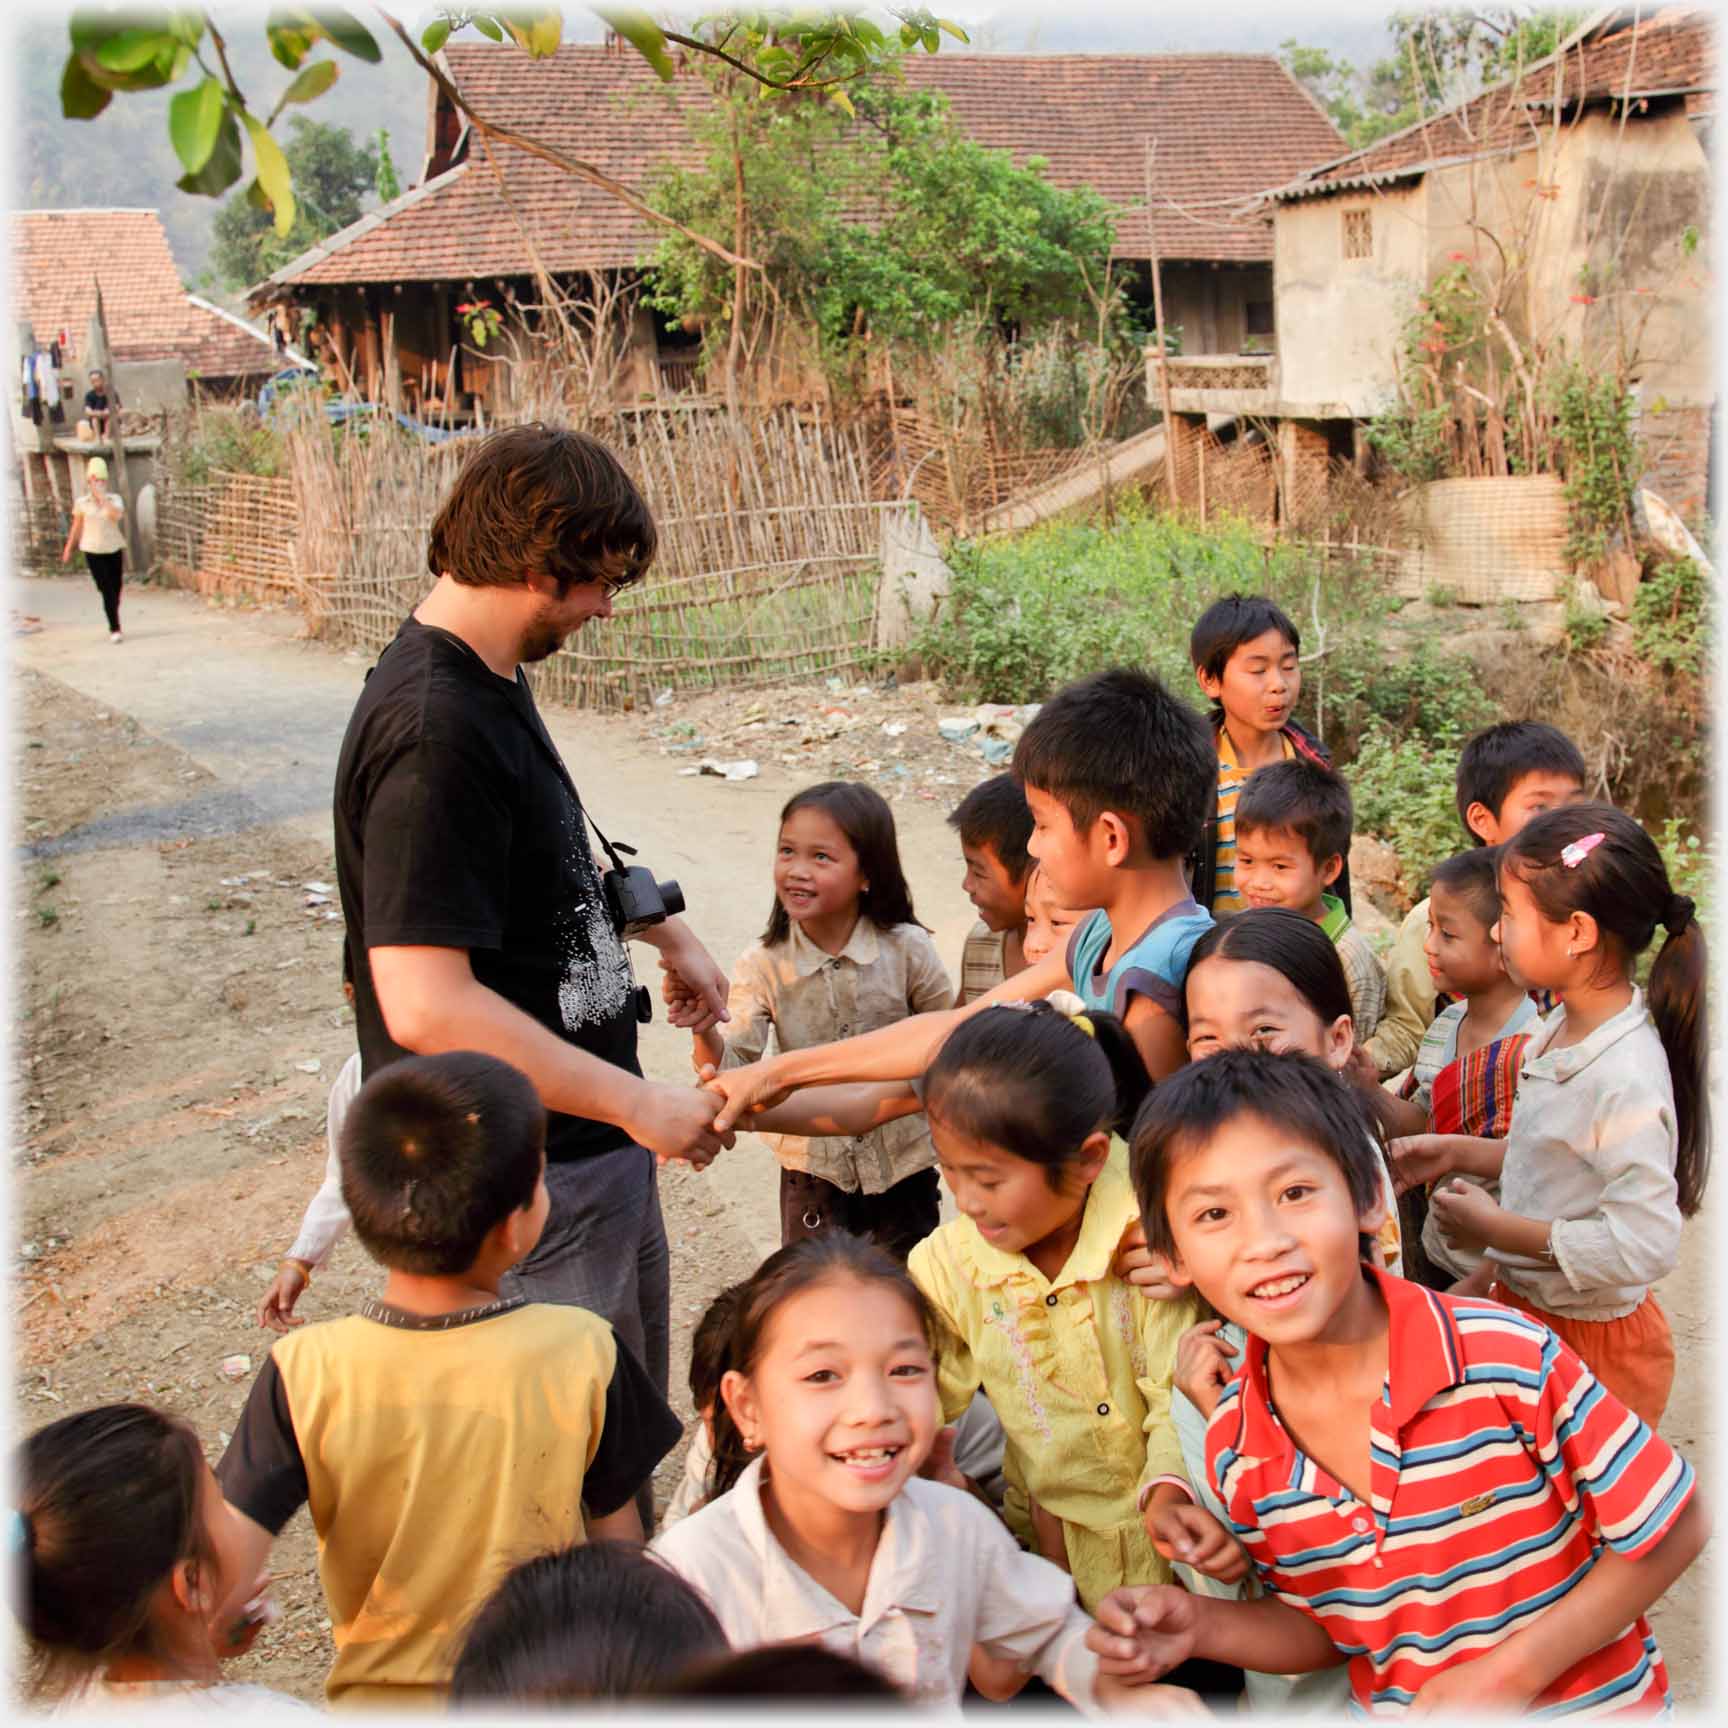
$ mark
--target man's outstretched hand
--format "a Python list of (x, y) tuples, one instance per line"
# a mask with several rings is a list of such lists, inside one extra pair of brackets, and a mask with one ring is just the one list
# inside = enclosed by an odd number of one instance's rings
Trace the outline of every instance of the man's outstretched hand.
[(679, 1159), (699, 1168), (705, 1167), (721, 1150), (734, 1144), (733, 1134), (715, 1130), (716, 1097), (704, 1088), (679, 1087), (644, 1081), (639, 1106), (625, 1127), (635, 1141), (654, 1154), (660, 1164)]

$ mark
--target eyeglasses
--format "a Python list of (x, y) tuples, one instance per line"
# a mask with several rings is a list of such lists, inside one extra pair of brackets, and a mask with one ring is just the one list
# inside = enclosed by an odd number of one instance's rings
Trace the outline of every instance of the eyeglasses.
[(631, 585), (633, 578), (627, 577), (601, 577), (600, 581), (603, 593), (608, 602), (616, 599), (618, 595)]

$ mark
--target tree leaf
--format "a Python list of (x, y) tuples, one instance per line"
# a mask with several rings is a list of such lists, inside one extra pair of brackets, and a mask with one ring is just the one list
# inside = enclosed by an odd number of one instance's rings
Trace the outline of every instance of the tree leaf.
[(103, 112), (112, 99), (112, 92), (98, 85), (90, 79), (80, 54), (75, 51), (69, 55), (63, 72), (61, 86), (61, 110), (64, 117), (85, 120), (94, 119)]
[(531, 24), (528, 47), (532, 58), (539, 59), (552, 57), (560, 46), (562, 31), (562, 16), (556, 9), (542, 14)]
[(422, 49), (430, 57), (440, 52), (451, 34), (452, 26), (448, 18), (438, 18), (426, 27), (422, 35)]
[(239, 178), (242, 171), (242, 159), (240, 135), (233, 111), (224, 106), (219, 122), (214, 146), (206, 162), (197, 173), (184, 176), (177, 183), (180, 190), (194, 195), (218, 197), (227, 192)]
[(475, 28), (492, 41), (500, 44), (504, 39), (504, 31), (491, 16), (477, 15), (470, 20)]
[(937, 19), (937, 25), (939, 30), (962, 43), (969, 45), (970, 40), (969, 36), (962, 26), (957, 23), (944, 19)]
[(176, 94), (169, 105), (169, 130), (174, 149), (188, 175), (197, 175), (209, 160), (214, 149), (225, 108), (224, 92), (218, 80), (209, 76), (193, 89)]
[(369, 30), (350, 14), (340, 8), (319, 7), (304, 14), (329, 40), (349, 54), (372, 64), (381, 63), (381, 50)]
[(303, 68), (278, 100), (275, 113), (279, 114), (288, 104), (312, 101), (329, 89), (336, 82), (339, 75), (339, 65), (333, 60), (319, 60)]
[(829, 101), (835, 106), (839, 108), (851, 118), (856, 118), (856, 110), (843, 85), (834, 85), (828, 92)]
[(284, 238), (294, 224), (295, 206), (288, 163), (279, 145), (264, 126), (248, 113), (241, 115), (251, 139), (257, 180), (273, 211), (276, 234)]
[(96, 58), (102, 67), (112, 72), (133, 73), (141, 71), (154, 62), (163, 51), (177, 46), (174, 37), (164, 30), (130, 28), (120, 30), (104, 39), (96, 49)]
[(663, 82), (671, 82), (674, 76), (674, 66), (667, 52), (664, 34), (648, 14), (636, 8), (600, 7), (594, 9), (599, 17), (638, 51), (648, 62)]

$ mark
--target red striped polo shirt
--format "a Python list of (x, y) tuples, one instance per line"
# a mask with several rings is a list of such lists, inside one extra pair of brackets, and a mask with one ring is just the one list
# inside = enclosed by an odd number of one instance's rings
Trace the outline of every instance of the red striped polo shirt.
[[(1485, 1653), (1568, 1593), (1591, 1569), (1606, 1545), (1625, 1557), (1643, 1556), (1663, 1538), (1694, 1490), (1693, 1468), (1606, 1390), (1570, 1348), (1534, 1319), (1486, 1299), (1457, 1299), (1373, 1270), (1389, 1309), (1389, 1374), (1372, 1416), (1370, 1506), (1297, 1449), (1270, 1402), (1265, 1342), (1250, 1338), (1244, 1371), (1226, 1388), (1207, 1430), (1208, 1464), (1231, 1520), (1268, 1590), (1314, 1617), (1349, 1659), (1353, 1701), (1359, 1712), (1400, 1713), (1430, 1677)], [(1558, 1678), (1530, 1707), (1584, 1714), (1658, 1711), (1668, 1703), (1667, 1671), (1643, 1617)]]

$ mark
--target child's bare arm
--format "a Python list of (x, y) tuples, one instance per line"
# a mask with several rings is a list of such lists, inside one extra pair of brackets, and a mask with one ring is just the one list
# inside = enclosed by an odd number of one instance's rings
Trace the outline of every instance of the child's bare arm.
[(1422, 1133), (1393, 1140), (1389, 1150), (1396, 1183), (1400, 1192), (1436, 1181), (1442, 1176), (1455, 1172), (1470, 1174), (1492, 1181), (1500, 1177), (1507, 1142), (1503, 1139), (1485, 1139), (1463, 1135)]
[(1272, 1596), (1245, 1600), (1193, 1595), (1177, 1586), (1140, 1586), (1115, 1589), (1100, 1601), (1087, 1645), (1100, 1659), (1101, 1672), (1133, 1683), (1154, 1680), (1186, 1660), (1196, 1657), (1262, 1673), (1306, 1673), (1336, 1666), (1346, 1659), (1316, 1620)]
[(645, 1536), (639, 1512), (633, 1499), (604, 1517), (593, 1517), (586, 1520), (589, 1540), (611, 1540), (642, 1544)]
[(1564, 1597), (1516, 1633), (1471, 1662), (1438, 1675), (1423, 1685), (1411, 1709), (1412, 1716), (1463, 1710), (1510, 1712), (1522, 1709), (1575, 1664), (1607, 1644), (1654, 1604), (1691, 1564), (1710, 1537), (1710, 1515), (1696, 1491), (1661, 1541), (1650, 1551), (1634, 1560), (1604, 1548), (1588, 1575)]
[(1375, 1113), (1388, 1140), (1427, 1135), (1431, 1124), (1427, 1110), (1413, 1100), (1398, 1097), (1376, 1082), (1363, 1086), (1357, 1073), (1352, 1071), (1348, 1077), (1357, 1082), (1371, 1109)]
[(1164, 1079), (1186, 1064), (1188, 1057), (1183, 1030), (1173, 1017), (1145, 996), (1134, 996), (1129, 1001), (1123, 1022), (1138, 1051), (1150, 1077), (1155, 1081)]
[(1039, 999), (1070, 984), (1065, 956), (1052, 955), (961, 1008), (918, 1015), (846, 1040), (780, 1053), (762, 1062), (721, 1072), (712, 1085), (726, 1096), (715, 1122), (723, 1133), (784, 1093), (813, 1086), (862, 1081), (905, 1081), (925, 1072), (948, 1034), (964, 1019), (1002, 1002)]
[[(763, 1132), (813, 1136), (861, 1136), (897, 1118), (918, 1113), (922, 1107), (910, 1083), (903, 1080), (809, 1087), (795, 1092), (779, 1104), (759, 1111), (749, 1119), (749, 1127)], [(713, 1077), (704, 1070), (705, 1083)]]

